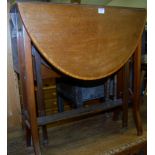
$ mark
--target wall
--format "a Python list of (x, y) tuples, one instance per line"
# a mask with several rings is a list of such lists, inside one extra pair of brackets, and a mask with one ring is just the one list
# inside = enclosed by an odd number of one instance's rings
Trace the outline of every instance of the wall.
[[(93, 4), (104, 5), (111, 1), (112, 0), (81, 0), (81, 4)], [(64, 3), (70, 3), (71, 0), (51, 0), (51, 2)]]
[[(18, 84), (17, 77), (13, 70), (12, 52), (11, 47), (10, 33), (9, 28), (9, 23), (8, 21), (7, 23), (7, 31), (8, 29), (7, 36), (7, 112), (8, 130), (13, 130), (21, 127), (21, 117), (20, 104), (19, 95)], [(8, 12), (9, 10), (9, 3), (8, 5)], [(8, 16), (8, 20), (9, 22), (9, 14)]]

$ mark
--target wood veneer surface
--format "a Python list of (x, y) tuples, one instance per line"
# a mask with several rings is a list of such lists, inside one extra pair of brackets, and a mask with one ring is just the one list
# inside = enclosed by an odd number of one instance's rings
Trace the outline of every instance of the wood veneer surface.
[(98, 8), (103, 8), (103, 6), (81, 5), (51, 4), (53, 3), (18, 3), (19, 11), (27, 31), (36, 47), (38, 48), (40, 52), (49, 63), (62, 72), (70, 76), (78, 79), (89, 80), (93, 80), (103, 78), (113, 73), (123, 66), (134, 52), (134, 51), (141, 36), (145, 22), (146, 16), (146, 10), (142, 9), (125, 8), (117, 7), (104, 7), (105, 11), (103, 15), (98, 13)]

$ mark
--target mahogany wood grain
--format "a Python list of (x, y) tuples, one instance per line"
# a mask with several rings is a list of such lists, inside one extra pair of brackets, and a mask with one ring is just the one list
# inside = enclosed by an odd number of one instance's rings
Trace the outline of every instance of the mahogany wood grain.
[(126, 128), (127, 126), (128, 128), (128, 108), (129, 94), (128, 90), (129, 88), (130, 75), (129, 74), (129, 61), (124, 65), (123, 70), (123, 78), (124, 76), (123, 83), (123, 117), (122, 126)]
[(62, 120), (78, 117), (81, 116), (79, 117), (83, 116), (96, 112), (109, 110), (109, 109), (117, 107), (122, 105), (122, 100), (120, 99), (118, 100), (114, 100), (116, 101), (110, 100), (109, 100), (105, 102), (100, 104), (96, 104), (91, 106), (85, 107), (87, 108), (82, 107), (69, 111), (67, 111), (59, 113), (54, 114), (50, 116), (39, 117), (38, 119), (38, 123), (39, 125), (43, 125), (55, 122)]
[(25, 79), (26, 89), (27, 99), (26, 99), (28, 106), (28, 111), (30, 120), (29, 120), (30, 122), (32, 138), (34, 147), (35, 154), (37, 155), (41, 155), (40, 147), (39, 142), (39, 136), (37, 123), (36, 112), (35, 100), (34, 87), (33, 69), (32, 63), (31, 42), (31, 41), (24, 27), (23, 28), (23, 40), (24, 44), (25, 60), (25, 75), (26, 81)]
[[(35, 72), (37, 85), (37, 89), (36, 93), (37, 97), (38, 113), (39, 116), (44, 116), (46, 115), (45, 110), (45, 106), (43, 94), (43, 83), (41, 73), (41, 58), (38, 52), (36, 51), (35, 50), (34, 56), (34, 60)], [(44, 126), (42, 126), (43, 140), (44, 145), (46, 145), (48, 142), (47, 128), (46, 125)]]
[[(104, 7), (105, 11), (104, 14), (99, 14), (97, 9), (102, 6), (76, 5), (70, 5), (38, 3), (18, 3), (18, 7), (24, 26), (24, 61), (19, 63), (26, 65), (24, 67), (25, 72), (22, 73), (23, 79), (25, 83), (26, 99), (33, 142), (35, 153), (37, 155), (41, 154), (39, 143), (38, 127), (37, 122), (34, 89), (34, 82), (32, 61), (31, 44), (32, 43), (36, 46), (41, 56), (43, 56), (46, 61), (57, 69), (69, 76), (79, 79), (86, 80), (94, 80), (104, 78), (120, 69), (124, 65), (125, 65), (130, 57), (134, 54), (134, 77), (135, 75), (134, 84), (134, 103), (133, 112), (136, 124), (138, 135), (142, 135), (142, 127), (139, 108), (140, 84), (140, 45), (138, 43), (142, 33), (145, 22), (146, 12), (144, 9), (137, 9), (113, 7)], [(123, 120), (124, 126), (126, 126), (127, 118), (127, 95), (124, 98), (124, 114)], [(128, 76), (128, 66), (125, 66), (123, 75)], [(125, 95), (128, 91), (127, 88), (127, 78), (124, 82)], [(54, 119), (51, 117), (49, 123)]]
[(120, 69), (117, 73), (117, 98), (122, 98), (123, 94), (123, 85), (122, 81), (124, 80), (123, 75), (123, 69)]
[(55, 71), (49, 68), (42, 64), (41, 67), (41, 73), (42, 79), (45, 79), (43, 80), (50, 78), (60, 78), (61, 76), (61, 74), (59, 74)]
[(139, 40), (139, 42), (134, 54), (134, 95), (133, 102), (134, 100), (133, 107), (133, 115), (134, 117), (137, 130), (137, 135), (140, 135), (138, 136), (142, 135), (143, 131), (142, 124), (142, 122), (140, 114), (140, 92), (141, 92), (140, 88), (141, 88), (140, 84), (141, 68), (141, 40)]
[[(22, 96), (21, 101), (21, 109), (23, 114), (23, 111), (27, 111), (28, 107), (27, 102), (27, 95), (26, 90), (25, 79), (26, 81), (25, 76), (25, 59), (24, 61), (25, 57), (24, 51), (23, 36), (22, 31), (18, 31), (17, 36), (17, 41), (18, 53), (18, 57), (20, 65), (19, 67), (20, 75), (20, 83)], [(25, 127), (26, 135), (25, 134), (26, 138), (26, 144), (27, 146), (31, 146), (31, 132), (29, 127), (26, 127), (28, 126), (24, 124), (26, 123), (23, 123), (24, 127)], [(22, 117), (23, 121), (22, 122), (25, 122), (24, 117), (24, 116)]]
[(64, 73), (72, 77), (85, 80), (90, 80), (99, 79), (107, 76), (113, 73), (119, 69), (124, 65), (134, 52), (137, 45), (137, 41), (141, 36), (146, 19), (146, 10), (142, 9), (125, 8), (113, 7), (104, 7), (106, 13), (102, 14), (97, 13), (99, 8), (104, 6), (78, 5), (73, 5), (37, 3), (18, 3), (18, 6), (20, 14), (26, 29), (32, 41), (47, 61), (59, 70)]

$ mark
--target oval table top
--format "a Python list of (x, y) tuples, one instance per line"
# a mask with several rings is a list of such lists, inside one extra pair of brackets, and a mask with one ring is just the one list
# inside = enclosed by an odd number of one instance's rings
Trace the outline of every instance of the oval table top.
[(53, 66), (57, 69), (69, 76), (79, 79), (86, 80), (94, 80), (103, 78), (113, 73), (122, 67), (133, 54), (140, 38), (145, 24), (146, 16), (146, 10), (144, 9), (127, 8), (117, 7), (109, 7), (89, 5), (75, 5), (63, 4), (41, 3), (28, 3), (18, 3), (18, 7), (21, 18), (30, 37), (32, 41), (38, 49), (41, 55)]

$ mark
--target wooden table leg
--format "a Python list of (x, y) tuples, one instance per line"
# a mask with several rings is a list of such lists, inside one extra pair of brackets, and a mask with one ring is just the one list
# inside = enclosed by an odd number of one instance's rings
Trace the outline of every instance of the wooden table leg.
[[(123, 68), (124, 70), (123, 66), (120, 70), (118, 70), (116, 74), (117, 78), (116, 77), (117, 82), (116, 87), (116, 99), (119, 99), (123, 97), (123, 86), (124, 82), (122, 81), (124, 81), (123, 74)], [(119, 107), (114, 111), (113, 116), (113, 120), (116, 121), (118, 120), (120, 115), (122, 111), (120, 107)]]
[[(43, 85), (41, 71), (41, 58), (38, 52), (34, 49), (34, 58), (35, 62), (34, 60), (35, 65), (34, 63), (35, 69), (35, 73), (37, 84), (37, 96), (38, 112), (39, 110), (38, 115), (40, 116), (44, 116), (46, 115), (45, 110), (45, 105), (43, 97)], [(48, 144), (48, 139), (47, 128), (45, 124), (43, 127), (42, 125), (43, 140), (43, 144), (46, 145)]]
[(122, 122), (122, 126), (126, 128), (127, 128), (128, 124), (128, 105), (129, 97), (129, 93), (128, 91), (130, 78), (129, 77), (129, 62), (127, 62), (123, 68), (123, 111)]
[(140, 85), (140, 81), (141, 67), (141, 39), (135, 51), (134, 56), (134, 95), (133, 102), (134, 100), (133, 107), (133, 115), (134, 117), (137, 130), (137, 135), (140, 135), (138, 136), (142, 135), (143, 130), (142, 127), (142, 123), (140, 113), (140, 90), (141, 92), (140, 87), (141, 89)]
[(31, 144), (31, 133), (30, 128), (26, 125), (25, 121), (26, 121), (25, 119), (24, 112), (27, 112), (28, 107), (27, 103), (26, 99), (27, 100), (26, 88), (25, 81), (25, 67), (24, 62), (25, 64), (24, 48), (23, 39), (22, 32), (20, 32), (18, 31), (17, 39), (18, 55), (19, 62), (20, 66), (19, 65), (20, 74), (20, 78), (21, 94), (22, 96), (21, 103), (22, 101), (21, 106), (22, 104), (21, 108), (22, 112), (23, 117), (22, 115), (22, 119), (24, 126), (24, 128), (26, 132), (25, 138), (26, 136), (26, 143), (27, 147), (31, 146), (32, 142)]
[(117, 99), (118, 99), (122, 98), (123, 92), (123, 85), (122, 81), (124, 80), (123, 75), (123, 68), (122, 68), (118, 71), (117, 76)]
[(32, 61), (31, 45), (31, 41), (23, 25), (23, 35), (25, 58), (25, 79), (26, 87), (27, 101), (29, 117), (30, 124), (32, 137), (34, 149), (36, 155), (41, 155), (41, 152), (39, 142), (39, 135), (37, 122), (36, 111), (35, 99), (34, 86), (33, 68)]

